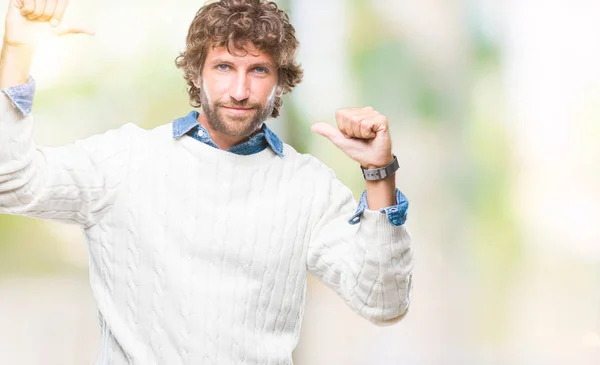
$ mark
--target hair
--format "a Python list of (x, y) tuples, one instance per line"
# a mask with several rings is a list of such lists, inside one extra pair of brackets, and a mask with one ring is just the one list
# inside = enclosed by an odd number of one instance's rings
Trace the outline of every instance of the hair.
[[(302, 80), (303, 70), (296, 61), (296, 55), (299, 45), (295, 35), (295, 30), (291, 24), (288, 15), (283, 11), (272, 1), (254, 0), (222, 0), (202, 6), (198, 11), (189, 28), (186, 43), (186, 48), (175, 60), (176, 66), (184, 71), (184, 77), (189, 87), (188, 92), (190, 99), (190, 105), (194, 107), (201, 107), (200, 93), (201, 89), (194, 86), (194, 80), (198, 80), (201, 75), (208, 52), (212, 48), (224, 46), (230, 54), (248, 54), (249, 41), (259, 51), (269, 53), (274, 59), (278, 68), (278, 87), (282, 93), (288, 93)], [(270, 116), (274, 118), (278, 117), (282, 103), (281, 96), (276, 96), (273, 111)]]

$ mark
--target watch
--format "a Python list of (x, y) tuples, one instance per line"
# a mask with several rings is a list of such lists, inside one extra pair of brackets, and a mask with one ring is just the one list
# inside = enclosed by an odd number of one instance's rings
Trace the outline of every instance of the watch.
[(399, 169), (399, 164), (396, 156), (393, 154), (393, 161), (384, 167), (372, 169), (368, 169), (361, 166), (361, 167), (365, 180), (370, 180), (370, 181), (383, 179), (389, 176), (395, 172)]

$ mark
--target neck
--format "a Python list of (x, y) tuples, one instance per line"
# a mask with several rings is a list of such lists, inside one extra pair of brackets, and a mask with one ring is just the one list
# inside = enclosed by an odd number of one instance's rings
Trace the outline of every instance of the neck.
[(211, 138), (216, 145), (222, 150), (227, 150), (232, 147), (242, 143), (248, 141), (251, 137), (260, 132), (262, 125), (254, 131), (248, 136), (243, 137), (237, 136), (233, 136), (222, 133), (213, 128), (209, 122), (205, 114), (202, 110), (199, 110), (199, 115), (197, 119), (200, 124), (207, 130)]

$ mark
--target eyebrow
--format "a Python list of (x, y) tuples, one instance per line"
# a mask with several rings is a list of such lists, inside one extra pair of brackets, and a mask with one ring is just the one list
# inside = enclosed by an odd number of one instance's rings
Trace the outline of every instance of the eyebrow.
[[(254, 68), (261, 67), (271, 69), (277, 69), (276, 65), (270, 62), (255, 62), (257, 63), (253, 63), (249, 64), (249, 68)], [(233, 66), (233, 62), (224, 59), (218, 58), (213, 60), (209, 63), (211, 66), (215, 66), (221, 64)]]
[(260, 62), (256, 63), (250, 64), (250, 68), (254, 68), (261, 67), (271, 69), (276, 69), (277, 67), (273, 64), (269, 62)]

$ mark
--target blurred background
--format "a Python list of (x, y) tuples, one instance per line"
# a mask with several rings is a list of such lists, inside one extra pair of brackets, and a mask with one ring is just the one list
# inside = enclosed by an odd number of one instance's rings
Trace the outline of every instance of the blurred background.
[[(284, 100), (283, 117), (267, 122), (285, 141), (300, 151), (313, 154), (332, 167), (358, 197), (364, 187), (359, 168), (322, 137), (310, 134), (310, 125), (317, 121), (333, 122), (338, 108), (371, 105), (389, 118), (394, 139), (394, 151), (401, 163), (396, 182), (411, 202), (408, 225), (413, 236), (415, 257), (414, 288), (409, 315), (392, 327), (376, 327), (354, 314), (332, 291), (310, 277), (302, 337), (294, 356), (296, 365), (364, 364), (401, 365), (600, 364), (600, 59), (600, 2), (593, 0), (471, 0), (455, 1), (433, 0), (281, 0), (276, 2), (289, 11), (302, 47), (298, 57), (305, 70), (304, 82)], [(38, 84), (34, 108), (38, 144), (59, 145), (132, 122), (147, 128), (170, 122), (190, 111), (182, 75), (173, 62), (184, 45), (187, 28), (203, 1), (131, 0), (72, 0), (66, 19), (94, 27), (96, 37), (76, 36), (49, 41), (37, 54), (32, 73)], [(87, 251), (82, 232), (77, 227), (0, 214), (0, 364), (91, 364), (100, 347), (96, 310), (87, 281)], [(9, 1), (0, 4), (2, 20)]]

